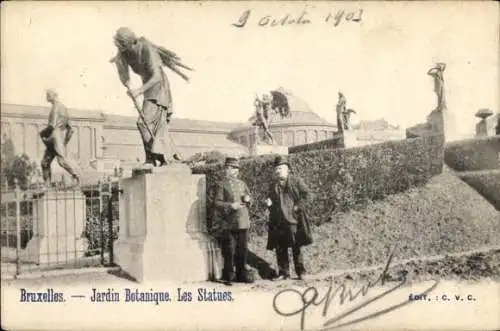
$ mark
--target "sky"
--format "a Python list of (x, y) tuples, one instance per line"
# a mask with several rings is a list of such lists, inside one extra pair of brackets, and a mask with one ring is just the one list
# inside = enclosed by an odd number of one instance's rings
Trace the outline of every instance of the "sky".
[[(426, 72), (437, 62), (446, 62), (445, 85), (449, 110), (454, 114), (458, 132), (472, 132), (477, 121), (474, 115), (478, 109), (486, 107), (498, 113), (500, 84), (499, 12), (498, 3), (490, 2), (348, 2), (209, 2), (62, 2), (2, 2), (1, 21), (1, 103), (45, 105), (44, 92), (46, 88), (56, 88), (67, 107), (102, 111), (106, 113), (135, 116), (136, 112), (117, 76), (115, 67), (107, 61), (116, 53), (112, 38), (117, 28), (127, 26), (154, 42), (174, 51), (195, 71), (190, 73), (190, 84), (165, 68), (171, 84), (176, 117), (206, 120), (238, 122), (244, 121), (252, 115), (254, 96), (282, 86), (307, 102), (315, 113), (334, 123), (337, 91), (342, 91), (347, 99), (347, 106), (358, 111), (355, 121), (385, 118), (392, 124), (407, 127), (423, 121), (436, 104), (432, 78)], [(291, 19), (301, 17), (311, 23), (270, 26), (265, 24), (269, 17), (279, 19), (288, 14)], [(246, 25), (240, 28), (233, 25), (247, 9), (251, 11)], [(328, 15), (335, 16), (340, 10), (345, 13), (337, 27), (332, 19), (326, 22)], [(135, 76), (131, 84), (136, 88), (141, 85)]]

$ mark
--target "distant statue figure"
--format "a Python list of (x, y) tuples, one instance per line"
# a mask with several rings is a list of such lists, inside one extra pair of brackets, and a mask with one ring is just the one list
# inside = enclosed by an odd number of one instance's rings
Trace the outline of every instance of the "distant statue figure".
[(344, 130), (344, 128), (343, 113), (345, 112), (346, 106), (346, 99), (342, 92), (338, 91), (338, 101), (336, 107), (337, 131), (338, 130), (341, 134)]
[(437, 106), (436, 110), (440, 112), (446, 110), (447, 108), (444, 87), (444, 71), (446, 67), (446, 63), (438, 63), (428, 71), (428, 75), (432, 76), (434, 79), (434, 90), (437, 96)]
[(350, 118), (353, 113), (356, 114), (356, 111), (352, 109), (346, 109), (346, 99), (342, 92), (338, 92), (338, 97), (339, 97), (336, 108), (337, 121), (337, 125), (339, 132), (343, 132), (345, 130), (350, 130), (351, 128), (350, 122)]
[(264, 130), (264, 133), (267, 138), (269, 144), (274, 145), (274, 137), (269, 128), (270, 120), (270, 99), (268, 95), (264, 95), (261, 100), (257, 97), (255, 101), (256, 113), (256, 120), (254, 124), (256, 127), (256, 136), (255, 143), (260, 142), (260, 128)]
[(41, 164), (43, 179), (47, 187), (51, 185), (52, 179), (51, 163), (55, 159), (57, 159), (58, 164), (72, 176), (75, 185), (80, 185), (80, 177), (77, 173), (77, 168), (75, 164), (68, 159), (66, 148), (75, 130), (71, 126), (69, 119), (67, 108), (59, 101), (57, 93), (53, 90), (46, 90), (46, 99), (52, 106), (49, 115), (48, 126), (40, 132), (40, 136), (46, 147)]
[[(145, 161), (144, 168), (150, 168), (156, 166), (158, 161), (160, 167), (166, 165), (171, 161), (180, 159), (175, 155), (167, 156), (167, 147), (165, 141), (165, 135), (168, 130), (168, 124), (173, 113), (171, 91), (167, 75), (162, 71), (162, 66), (166, 66), (187, 81), (189, 81), (188, 77), (181, 72), (179, 68), (193, 70), (184, 65), (175, 53), (161, 46), (156, 45), (144, 37), (137, 37), (131, 29), (124, 27), (117, 30), (113, 40), (118, 50), (117, 54), (110, 62), (115, 63), (117, 68), (120, 80), (127, 90), (127, 94), (131, 97), (139, 114), (137, 125), (143, 141), (145, 153)], [(137, 89), (131, 89), (130, 84), (129, 66), (141, 79), (143, 85)], [(143, 95), (143, 101), (142, 108), (138, 103), (136, 98)]]
[(288, 117), (291, 115), (287, 97), (282, 93), (278, 91), (270, 91), (271, 97), (267, 94), (264, 94), (260, 100), (257, 95), (255, 99), (256, 117), (255, 122), (252, 124), (256, 126), (256, 143), (258, 143), (260, 139), (260, 133), (259, 129), (263, 129), (268, 143), (274, 146), (275, 142), (274, 137), (269, 128), (272, 120), (272, 115), (276, 114), (283, 118)]

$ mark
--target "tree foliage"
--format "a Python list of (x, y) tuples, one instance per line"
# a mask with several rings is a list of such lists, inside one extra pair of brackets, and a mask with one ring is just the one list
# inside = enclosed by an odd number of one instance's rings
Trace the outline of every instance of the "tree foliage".
[(28, 155), (24, 154), (16, 154), (14, 145), (11, 139), (4, 136), (2, 137), (1, 148), (1, 184), (2, 188), (8, 187), (13, 189), (16, 179), (21, 189), (26, 189), (29, 185), (31, 178), (36, 172), (37, 168), (37, 164), (30, 159)]

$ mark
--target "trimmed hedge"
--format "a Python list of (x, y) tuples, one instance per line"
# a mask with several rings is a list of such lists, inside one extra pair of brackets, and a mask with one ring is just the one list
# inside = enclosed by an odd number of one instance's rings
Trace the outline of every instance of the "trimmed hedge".
[[(442, 135), (424, 137), (400, 141), (392, 141), (379, 144), (348, 149), (318, 150), (288, 155), (292, 172), (303, 179), (308, 186), (312, 195), (308, 210), (314, 223), (319, 224), (328, 221), (334, 211), (340, 210), (345, 211), (359, 205), (363, 205), (372, 200), (380, 199), (388, 195), (404, 191), (412, 187), (423, 185), (433, 176), (442, 172), (443, 162), (443, 148), (444, 140)], [(253, 195), (254, 202), (249, 210), (252, 221), (250, 231), (259, 235), (267, 233), (266, 224), (267, 212), (264, 202), (268, 195), (274, 174), (272, 165), (275, 155), (267, 155), (240, 160), (240, 178), (246, 182)], [(207, 186), (207, 216), (209, 229), (216, 233), (219, 215), (214, 206), (215, 187), (223, 175), (222, 164), (208, 166), (192, 167), (193, 174), (205, 174)]]
[(485, 198), (498, 210), (500, 211), (500, 170), (488, 170), (486, 171), (480, 171), (469, 173), (464, 173), (459, 175), (460, 178), (475, 189)]
[(494, 136), (492, 137), (488, 137), (465, 140), (450, 143), (445, 146), (444, 159), (446, 164), (456, 171), (472, 171), (494, 169), (500, 169), (500, 136)]
[(290, 154), (310, 151), (315, 150), (335, 149), (340, 148), (345, 148), (343, 136), (342, 134), (338, 134), (333, 138), (313, 143), (294, 146), (288, 148), (288, 153)]

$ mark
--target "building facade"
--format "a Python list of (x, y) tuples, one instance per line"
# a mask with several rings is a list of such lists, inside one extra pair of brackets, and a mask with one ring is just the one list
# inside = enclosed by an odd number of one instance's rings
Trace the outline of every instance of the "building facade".
[[(69, 113), (75, 132), (68, 146), (68, 156), (77, 161), (82, 169), (92, 177), (97, 173), (110, 173), (117, 167), (130, 169), (145, 158), (141, 139), (136, 125), (137, 117), (106, 114), (99, 111), (69, 109)], [(240, 156), (248, 155), (256, 140), (256, 131), (253, 125), (254, 116), (245, 123), (232, 123), (173, 118), (169, 126), (169, 135), (173, 143), (171, 152), (179, 153), (185, 160), (194, 154), (217, 150), (227, 155)], [(315, 114), (306, 103), (288, 91), (280, 89), (288, 97), (290, 108), (290, 116), (285, 118), (275, 117), (271, 120), (270, 129), (274, 136), (277, 144), (287, 146), (296, 146), (332, 138), (337, 131), (336, 125)], [(1, 104), (1, 119), (2, 139), (11, 139), (18, 154), (24, 153), (39, 164), (45, 148), (38, 134), (47, 124), (50, 107), (7, 104)], [(370, 123), (355, 127), (359, 145), (363, 145), (397, 139), (404, 139), (404, 131), (394, 128), (383, 121), (370, 126)], [(63, 172), (54, 161), (54, 172)], [(259, 131), (262, 140), (263, 132)]]

